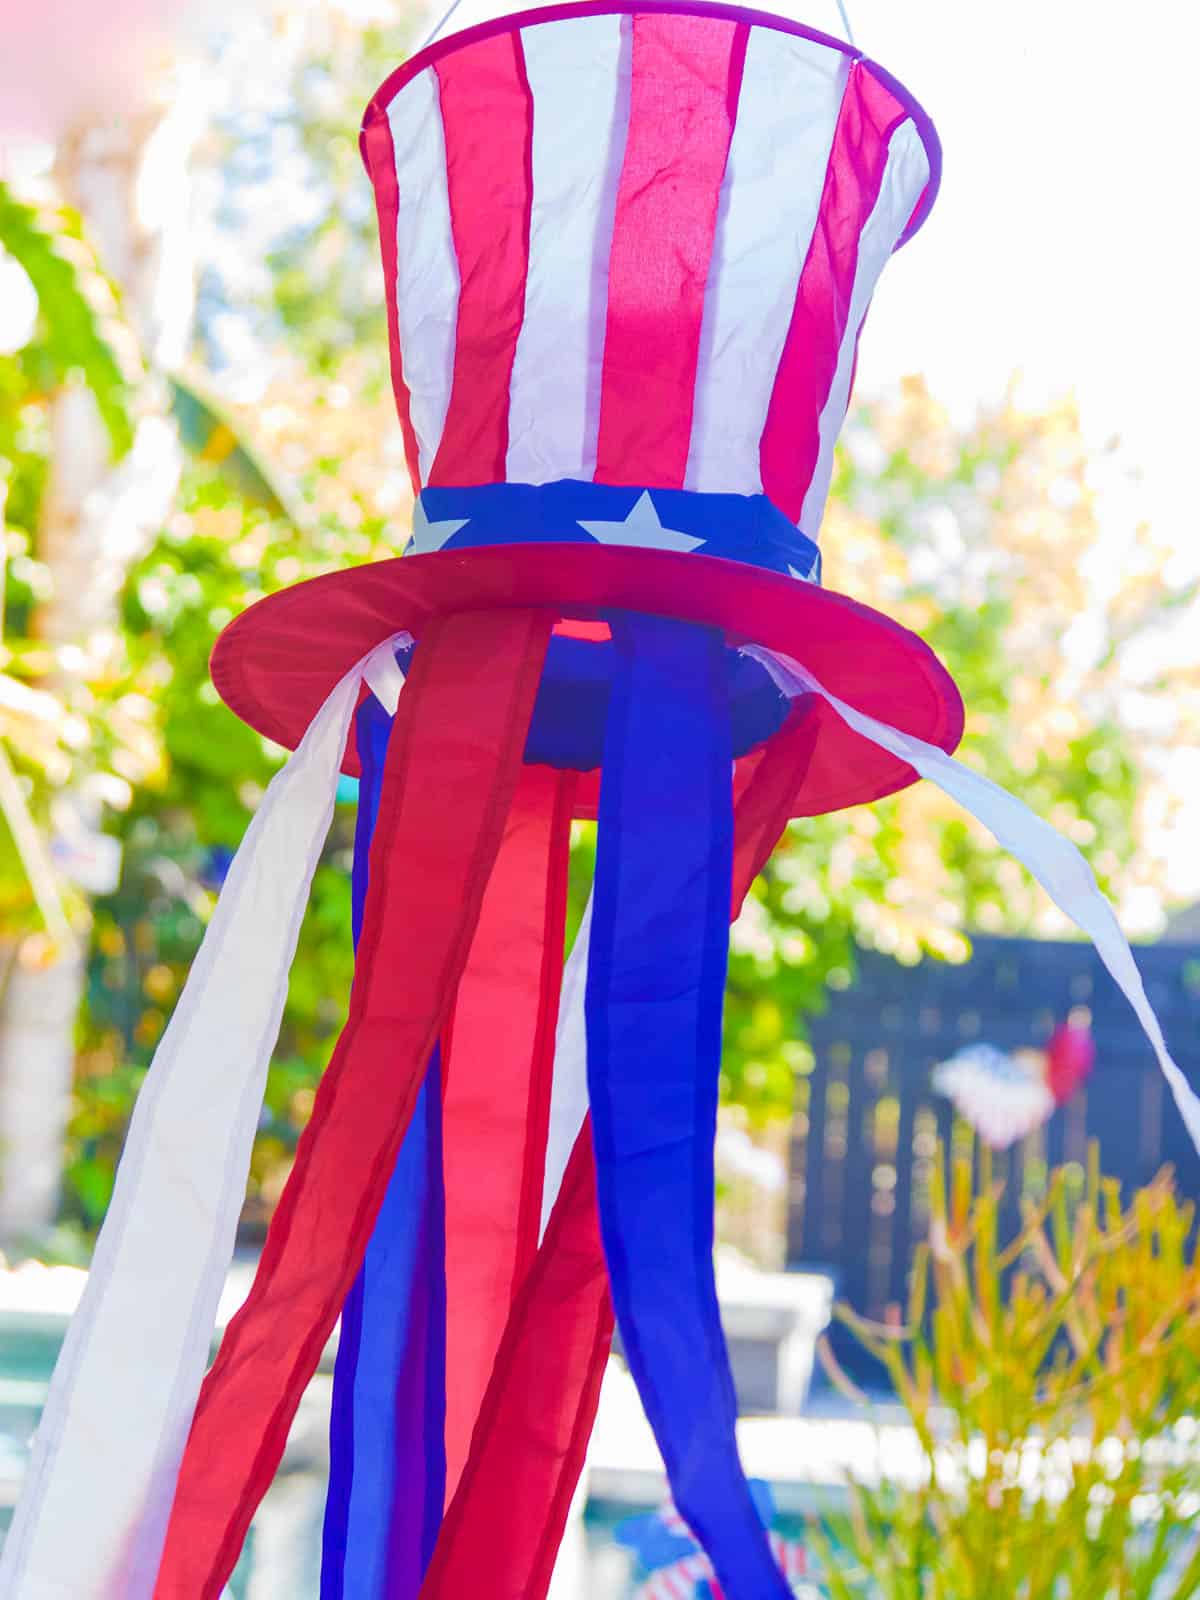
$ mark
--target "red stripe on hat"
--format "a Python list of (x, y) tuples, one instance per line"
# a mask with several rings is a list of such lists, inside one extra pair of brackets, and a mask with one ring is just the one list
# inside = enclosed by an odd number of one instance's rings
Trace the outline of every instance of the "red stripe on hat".
[(519, 32), (497, 35), (440, 58), (436, 64), (445, 137), (450, 218), (461, 283), (451, 392), (444, 430), (429, 477), (430, 486), (457, 486), (504, 481), (508, 443), (509, 387), (517, 343), (524, 316), (532, 194), (532, 103)]
[(541, 1249), (523, 1284), (504, 1335), (458, 1492), (449, 1507), (421, 1593), (421, 1600), (473, 1600), (482, 1591), (539, 1600), (546, 1594), (597, 1408), (600, 1385), (611, 1342), (613, 1321), (597, 1214), (590, 1123), (585, 1123), (572, 1153)]
[(552, 619), (548, 612), (498, 610), (433, 621), (426, 628), (394, 720), (370, 862), (370, 881), (347, 1021), (324, 1077), (271, 1227), (249, 1298), (227, 1329), (216, 1361), (203, 1386), (183, 1459), (155, 1600), (215, 1600), (233, 1568), (254, 1511), (277, 1467), (297, 1405), (320, 1357), (365, 1252), (429, 1058), (463, 970), (517, 780)]
[(878, 199), (888, 157), (891, 135), (910, 113), (871, 72), (857, 62), (851, 68), (836, 127), (818, 218), (802, 273), (760, 443), (761, 482), (769, 499), (794, 521), (798, 521), (820, 452), (819, 418), (830, 393), (848, 323), (857, 266), (860, 236)]
[(448, 1504), (457, 1486), (513, 1300), (537, 1250), (564, 939), (568, 856), (575, 775), (527, 765), (522, 771), (456, 1002), (449, 1046), (443, 1041), (447, 1299), (446, 1490)]
[(410, 393), (404, 377), (397, 304), (397, 236), (399, 201), (398, 179), (393, 138), (387, 113), (373, 104), (368, 111), (360, 142), (363, 158), (375, 192), (383, 262), (391, 374), (404, 445), (406, 461), (414, 493), (421, 489), (418, 445), (411, 419)]
[(595, 482), (681, 488), (689, 454), (700, 334), (720, 193), (734, 124), (749, 26), (722, 18), (649, 12), (632, 16), (632, 67), (629, 126), (617, 200), (611, 253)]

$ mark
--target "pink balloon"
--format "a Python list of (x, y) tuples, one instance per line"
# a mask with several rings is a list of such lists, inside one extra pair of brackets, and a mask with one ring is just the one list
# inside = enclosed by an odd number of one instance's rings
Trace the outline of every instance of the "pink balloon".
[(1068, 1022), (1058, 1026), (1047, 1045), (1047, 1082), (1057, 1104), (1064, 1104), (1089, 1076), (1095, 1061), (1095, 1043), (1089, 1027)]
[(109, 0), (97, 5), (88, 0), (0, 0), (0, 134), (53, 140), (78, 120), (117, 111), (134, 97), (157, 55), (169, 45), (179, 24), (201, 9), (197, 0)]

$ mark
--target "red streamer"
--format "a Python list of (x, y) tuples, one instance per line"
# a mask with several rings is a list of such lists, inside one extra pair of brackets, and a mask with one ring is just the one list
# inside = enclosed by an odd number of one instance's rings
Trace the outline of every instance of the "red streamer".
[(249, 1522), (278, 1465), (295, 1411), (361, 1262), (428, 1060), (462, 973), (516, 784), (552, 619), (546, 612), (500, 610), (432, 623), (422, 638), (390, 741), (349, 1018), (324, 1079), (273, 1222), (250, 1297), (227, 1330), (216, 1362), (203, 1387), (185, 1454), (155, 1600), (216, 1600), (237, 1559)]
[(456, 1002), (449, 1042), (443, 1041), (447, 1304), (446, 1417), (447, 1503), (453, 1498), (513, 1301), (537, 1250), (564, 936), (569, 835), (575, 775), (533, 766), (523, 768)]

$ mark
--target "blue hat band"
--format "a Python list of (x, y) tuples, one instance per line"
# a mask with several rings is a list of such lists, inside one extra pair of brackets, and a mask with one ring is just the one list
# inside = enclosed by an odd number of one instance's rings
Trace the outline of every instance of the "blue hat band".
[(405, 554), (420, 554), (502, 544), (592, 543), (693, 553), (739, 562), (807, 582), (820, 583), (820, 551), (765, 495), (717, 494), (675, 489), (650, 489), (568, 480), (539, 485), (503, 483), (466, 487), (433, 487), (422, 490), (415, 510), (413, 536)]

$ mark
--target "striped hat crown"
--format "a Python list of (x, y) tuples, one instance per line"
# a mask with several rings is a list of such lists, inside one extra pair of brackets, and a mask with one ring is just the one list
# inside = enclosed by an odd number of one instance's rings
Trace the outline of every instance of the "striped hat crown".
[(860, 328), (883, 262), (924, 219), (937, 185), (938, 143), (925, 114), (889, 75), (837, 41), (780, 20), (692, 2), (676, 6), (571, 5), (500, 19), (437, 43), (396, 72), (368, 106), (362, 145), (379, 204), (396, 394), (415, 489), (575, 483), (759, 497), (814, 539), (830, 484), (833, 448), (848, 404)]

